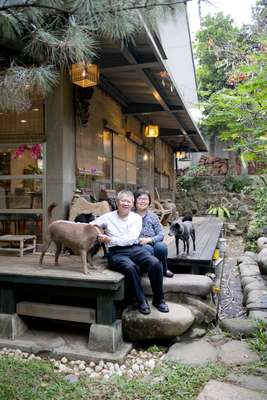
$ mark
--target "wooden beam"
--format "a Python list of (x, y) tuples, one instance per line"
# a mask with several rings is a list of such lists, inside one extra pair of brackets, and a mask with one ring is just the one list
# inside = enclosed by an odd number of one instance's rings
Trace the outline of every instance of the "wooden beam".
[(62, 305), (51, 304), (30, 302), (18, 302), (17, 305), (17, 314), (20, 315), (51, 319), (68, 321), (75, 322), (81, 322), (90, 324), (96, 322), (96, 311), (92, 309), (83, 307), (77, 307)]
[(169, 138), (174, 138), (179, 136), (181, 137), (185, 137), (179, 129), (162, 128), (160, 128), (160, 129), (160, 137)]
[(158, 62), (151, 62), (147, 63), (143, 63), (126, 65), (115, 66), (111, 67), (101, 68), (100, 71), (102, 74), (113, 72), (131, 72), (137, 70), (141, 70), (147, 68), (152, 68), (157, 67), (159, 68), (160, 66)]
[(180, 111), (182, 107), (178, 106), (170, 106), (170, 110), (167, 111), (163, 109), (161, 105), (159, 104), (139, 103), (129, 103), (127, 107), (123, 110), (123, 114), (130, 115), (136, 115), (140, 114), (142, 115), (146, 114), (161, 113), (171, 112), (174, 113)]

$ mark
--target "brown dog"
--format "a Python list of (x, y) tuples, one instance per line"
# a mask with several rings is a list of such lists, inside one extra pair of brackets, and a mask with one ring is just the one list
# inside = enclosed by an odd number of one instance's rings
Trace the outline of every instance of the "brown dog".
[(94, 268), (92, 258), (100, 248), (100, 245), (97, 238), (99, 233), (104, 233), (102, 228), (94, 225), (90, 225), (87, 223), (78, 223), (61, 220), (52, 221), (52, 210), (57, 206), (53, 202), (48, 208), (48, 222), (49, 224), (47, 234), (46, 234), (39, 263), (42, 264), (44, 256), (52, 241), (56, 244), (55, 265), (58, 265), (58, 259), (63, 246), (70, 248), (75, 252), (79, 252), (81, 256), (85, 274), (88, 274), (88, 269), (87, 260), (92, 269)]

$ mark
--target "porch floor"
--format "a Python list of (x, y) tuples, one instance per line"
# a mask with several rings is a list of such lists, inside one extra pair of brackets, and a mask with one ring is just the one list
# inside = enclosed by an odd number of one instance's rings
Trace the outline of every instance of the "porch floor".
[(168, 241), (168, 263), (169, 267), (173, 272), (180, 273), (186, 272), (203, 273), (213, 271), (213, 256), (223, 225), (223, 221), (218, 218), (210, 216), (205, 217), (197, 217), (193, 218), (193, 222), (196, 234), (196, 251), (193, 253), (193, 245), (190, 237), (190, 246), (189, 255), (183, 254), (183, 245), (180, 240), (180, 253), (178, 257), (176, 254), (175, 240)]

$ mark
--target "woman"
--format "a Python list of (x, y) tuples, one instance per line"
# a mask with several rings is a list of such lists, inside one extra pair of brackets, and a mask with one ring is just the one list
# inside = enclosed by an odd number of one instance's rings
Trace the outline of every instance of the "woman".
[(144, 190), (138, 190), (135, 194), (135, 208), (137, 213), (142, 217), (143, 221), (143, 225), (139, 241), (139, 243), (145, 247), (150, 253), (154, 255), (162, 262), (163, 268), (163, 272), (164, 276), (169, 277), (173, 277), (173, 273), (168, 270), (167, 261), (167, 247), (163, 240), (164, 236), (163, 231), (158, 218), (154, 213), (148, 211), (148, 208), (151, 203), (151, 197), (149, 192)]

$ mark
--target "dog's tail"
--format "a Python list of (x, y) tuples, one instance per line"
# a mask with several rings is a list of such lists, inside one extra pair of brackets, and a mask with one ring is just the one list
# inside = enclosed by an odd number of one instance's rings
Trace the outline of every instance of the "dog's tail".
[(52, 210), (58, 205), (55, 203), (51, 203), (48, 207), (48, 224), (51, 224), (52, 220)]

